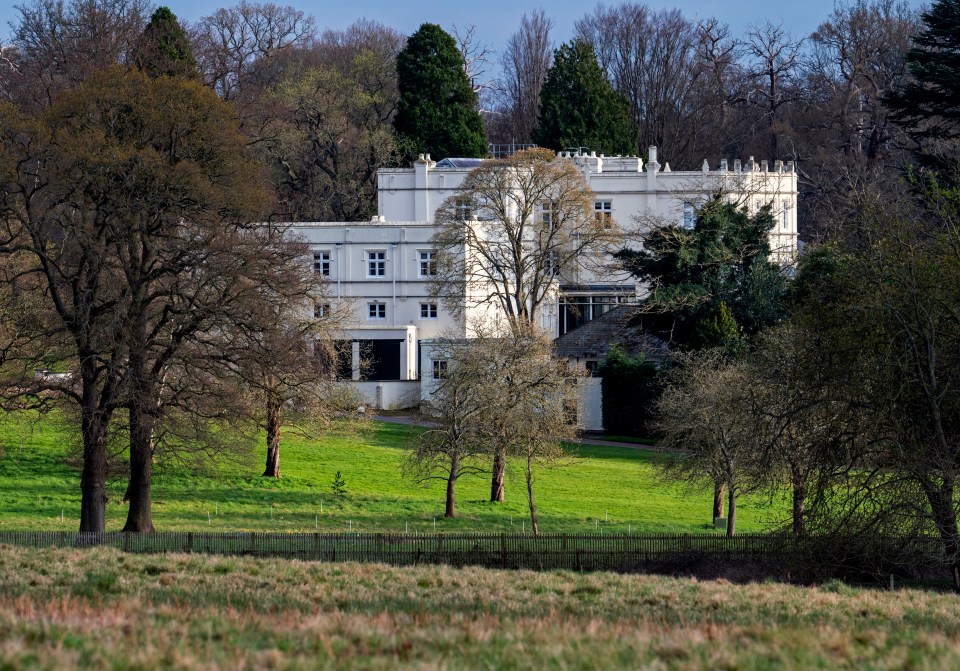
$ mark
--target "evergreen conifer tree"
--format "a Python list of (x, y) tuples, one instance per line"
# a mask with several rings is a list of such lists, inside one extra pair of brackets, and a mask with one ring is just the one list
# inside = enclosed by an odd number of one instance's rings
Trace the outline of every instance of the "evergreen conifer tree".
[(908, 128), (908, 132), (916, 139), (960, 139), (960, 0), (937, 0), (922, 16), (925, 27), (914, 39), (914, 45), (907, 54), (907, 64), (913, 79), (902, 90), (887, 97), (886, 101), (893, 112), (893, 118)]
[(169, 8), (162, 6), (154, 12), (133, 54), (136, 66), (151, 77), (167, 76), (193, 78), (198, 76), (197, 65), (189, 38), (174, 14)]
[(425, 23), (409, 39), (406, 46), (397, 57), (397, 69), (400, 98), (394, 123), (401, 144), (409, 155), (429, 152), (434, 158), (457, 157), (483, 157), (487, 152), (487, 144), (480, 115), (477, 108), (477, 97), (464, 70), (462, 56), (453, 38), (438, 25)]
[(548, 72), (541, 95), (541, 105), (538, 125), (533, 134), (533, 140), (541, 146), (556, 150), (582, 147), (609, 155), (636, 153), (637, 131), (631, 119), (627, 101), (613, 89), (599, 65), (593, 47), (585, 41), (575, 40), (561, 46), (554, 54), (554, 64)]
[(776, 264), (769, 260), (770, 249), (768, 235), (775, 222), (768, 206), (752, 214), (717, 197), (700, 208), (694, 230), (674, 225), (654, 228), (645, 238), (643, 251), (624, 249), (616, 255), (625, 269), (650, 286), (650, 292), (639, 315), (644, 329), (688, 349), (723, 347), (733, 354), (741, 348), (743, 337), (752, 335), (782, 319), (786, 312), (786, 281)]

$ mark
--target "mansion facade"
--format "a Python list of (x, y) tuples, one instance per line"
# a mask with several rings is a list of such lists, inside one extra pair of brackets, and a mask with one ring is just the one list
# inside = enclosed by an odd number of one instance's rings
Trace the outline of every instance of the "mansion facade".
[[(435, 231), (434, 212), (448, 198), (455, 195), (469, 172), (484, 160), (447, 158), (434, 163), (427, 154), (409, 168), (381, 169), (378, 174), (378, 215), (366, 222), (313, 222), (292, 224), (291, 231), (310, 246), (314, 271), (328, 279), (332, 298), (349, 305), (353, 319), (346, 335), (353, 345), (353, 377), (375, 407), (388, 408), (416, 405), (420, 399), (419, 384), (440, 372), (434, 370), (441, 363), (430, 358), (430, 341), (442, 337), (466, 337), (464, 318), (455, 318), (429, 289), (437, 271), (435, 251), (430, 240)], [(705, 161), (699, 171), (675, 171), (657, 161), (657, 147), (650, 147), (647, 163), (642, 158), (563, 152), (557, 158), (574, 162), (594, 192), (595, 216), (612, 218), (626, 230), (669, 224), (693, 227), (698, 207), (717, 194), (753, 212), (769, 204), (777, 223), (769, 235), (773, 258), (783, 264), (791, 263), (797, 252), (797, 175), (792, 162), (721, 161), (713, 168)], [(619, 305), (642, 298), (643, 288), (611, 262), (607, 268), (581, 271), (558, 280), (553, 303), (541, 312), (540, 326), (559, 337)], [(639, 237), (624, 237), (624, 246), (637, 247)], [(359, 360), (369, 361), (361, 380)], [(327, 306), (318, 305), (314, 314), (321, 318)]]

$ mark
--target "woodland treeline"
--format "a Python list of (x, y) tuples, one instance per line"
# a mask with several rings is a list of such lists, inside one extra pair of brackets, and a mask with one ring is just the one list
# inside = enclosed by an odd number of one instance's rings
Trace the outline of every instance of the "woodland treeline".
[[(244, 138), (267, 173), (277, 218), (288, 220), (364, 220), (376, 213), (375, 176), (379, 167), (407, 162), (420, 150), (441, 159), (457, 147), (463, 155), (481, 155), (485, 142), (553, 144), (541, 131), (541, 95), (557, 49), (579, 47), (597, 66), (572, 68), (566, 74), (578, 81), (579, 99), (558, 102), (567, 119), (578, 115), (586, 126), (604, 109), (621, 104), (627, 120), (610, 119), (621, 141), (612, 146), (586, 127), (553, 138), (599, 151), (642, 154), (653, 144), (674, 168), (697, 169), (705, 158), (715, 166), (722, 157), (796, 161), (801, 177), (804, 233), (814, 235), (829, 217), (840, 174), (869, 175), (902, 162), (911, 140), (891, 124), (883, 96), (901, 86), (906, 79), (905, 56), (920, 21), (916, 9), (888, 0), (841, 2), (812, 35), (791, 34), (788, 27), (765, 23), (735, 35), (720, 17), (695, 21), (678, 10), (654, 10), (639, 2), (596, 6), (577, 20), (573, 40), (561, 46), (549, 12), (528, 13), (504, 45), (482, 44), (470, 28), (429, 35), (462, 69), (471, 92), (454, 92), (459, 84), (441, 85), (435, 72), (426, 82), (409, 75), (406, 90), (398, 83), (397, 60), (408, 41), (398, 30), (366, 18), (343, 30), (323, 29), (322, 21), (289, 6), (246, 3), (225, 7), (182, 28), (184, 68), (237, 110)], [(81, 0), (65, 4), (45, 0), (21, 5), (2, 61), (2, 95), (25, 109), (41, 109), (96, 70), (111, 64), (134, 63), (154, 7), (145, 0)], [(429, 98), (434, 89), (445, 89), (449, 99), (479, 112), (480, 121), (442, 119), (420, 108), (404, 112), (402, 97)], [(437, 139), (420, 145), (394, 129), (400, 111), (400, 130), (406, 131), (410, 113), (418, 126), (461, 125), (471, 140), (450, 146)], [(604, 87), (611, 87), (619, 102), (590, 105), (604, 99)]]

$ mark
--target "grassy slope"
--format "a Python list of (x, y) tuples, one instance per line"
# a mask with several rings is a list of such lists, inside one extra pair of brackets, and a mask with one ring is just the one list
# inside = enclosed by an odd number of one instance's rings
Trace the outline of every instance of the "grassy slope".
[[(462, 479), (458, 488), (459, 518), (449, 521), (442, 519), (444, 483), (435, 482), (425, 489), (400, 477), (410, 428), (375, 422), (360, 434), (332, 434), (319, 441), (286, 435), (281, 450), (283, 478), (278, 481), (261, 478), (260, 447), (251, 463), (222, 465), (217, 473), (198, 474), (178, 464), (158, 464), (155, 480), (154, 511), (157, 530), (250, 530), (311, 531), (317, 522), (322, 530), (356, 530), (432, 530), (435, 515), (439, 531), (520, 531), (527, 517), (522, 478), (518, 470), (508, 479), (507, 504), (495, 505), (487, 502), (489, 482), (479, 477)], [(536, 487), (543, 531), (591, 531), (600, 527), (612, 531), (708, 532), (710, 496), (657, 482), (654, 460), (662, 457), (647, 450), (583, 446), (576, 449), (569, 465), (539, 475)], [(36, 425), (8, 423), (0, 425), (0, 529), (73, 530), (79, 513), (79, 474), (66, 464), (68, 434), (49, 422)], [(740, 531), (760, 531), (770, 524), (773, 511), (764, 499), (746, 499), (738, 509)], [(121, 528), (127, 510), (121, 501), (125, 484), (121, 479), (111, 485), (107, 529)], [(337, 469), (347, 481), (348, 497), (339, 501), (330, 496), (330, 484)]]
[(770, 584), (745, 585), (637, 575), (511, 572), (433, 567), (397, 569), (379, 565), (332, 564), (177, 555), (136, 557), (109, 550), (34, 550), (0, 548), (0, 669), (262, 669), (266, 668), (585, 669), (950, 669), (960, 667), (960, 614), (955, 595), (904, 590), (895, 593), (856, 589), (840, 585), (809, 588)]

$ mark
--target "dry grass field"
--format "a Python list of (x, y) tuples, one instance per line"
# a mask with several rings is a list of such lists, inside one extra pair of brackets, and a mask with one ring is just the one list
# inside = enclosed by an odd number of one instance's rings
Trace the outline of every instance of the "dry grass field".
[(769, 583), (747, 584), (637, 575), (512, 572), (427, 566), (401, 569), (380, 565), (334, 564), (185, 555), (126, 555), (113, 550), (28, 550), (0, 546), (0, 669), (387, 669), (960, 669), (960, 602), (955, 594), (905, 590), (894, 592), (854, 588), (835, 583), (810, 588)]

